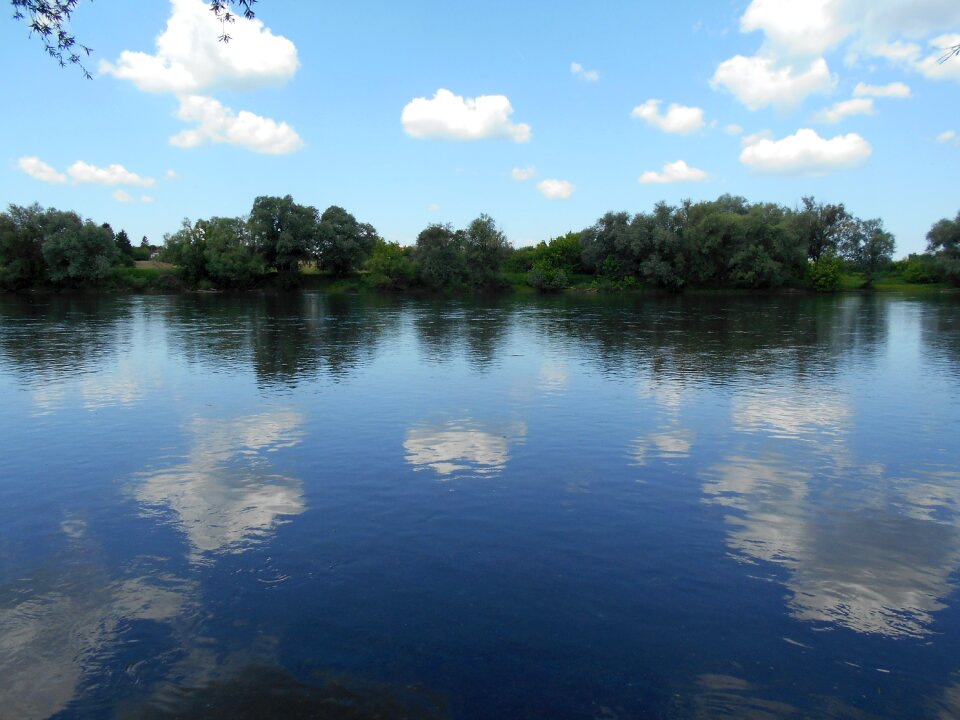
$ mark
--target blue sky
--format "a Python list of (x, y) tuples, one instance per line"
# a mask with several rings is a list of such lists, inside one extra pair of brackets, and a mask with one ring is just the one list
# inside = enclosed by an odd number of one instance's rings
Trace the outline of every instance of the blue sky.
[(859, 217), (881, 217), (898, 239), (898, 255), (923, 250), (929, 225), (960, 210), (955, 174), (960, 162), (960, 58), (939, 65), (940, 47), (960, 42), (960, 6), (953, 0), (769, 0), (669, 3), (501, 2), (331, 3), (260, 0), (255, 22), (240, 20), (228, 29), (234, 41), (218, 45), (219, 27), (202, 0), (80, 1), (71, 28), (94, 52), (87, 64), (96, 79), (86, 82), (75, 68), (59, 69), (21, 22), (0, 21), (0, 60), (6, 70), (0, 169), (0, 202), (67, 208), (157, 244), (185, 218), (244, 215), (257, 195), (286, 195), (319, 208), (340, 204), (387, 238), (409, 245), (429, 222), (449, 222), (461, 227), (482, 212), (491, 214), (517, 246), (588, 226), (607, 210), (647, 211), (659, 200), (712, 199), (724, 192), (795, 207), (804, 195), (841, 203)]

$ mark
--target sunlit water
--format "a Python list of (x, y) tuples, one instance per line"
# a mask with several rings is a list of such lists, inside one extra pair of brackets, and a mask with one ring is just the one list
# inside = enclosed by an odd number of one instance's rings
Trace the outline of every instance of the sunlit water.
[(266, 717), (582, 718), (957, 717), (960, 713), (960, 303), (955, 296), (920, 300), (889, 297), (744, 297), (466, 301), (306, 295), (295, 297), (0, 297), (0, 719)]

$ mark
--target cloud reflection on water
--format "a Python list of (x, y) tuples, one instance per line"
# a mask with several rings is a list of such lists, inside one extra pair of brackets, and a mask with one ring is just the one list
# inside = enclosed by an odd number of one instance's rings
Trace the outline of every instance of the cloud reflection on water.
[(298, 444), (301, 440), (304, 417), (299, 413), (288, 411), (267, 413), (231, 420), (195, 419), (186, 426), (192, 437), (192, 447), (184, 463), (145, 474), (145, 479), (136, 490), (136, 498), (151, 509), (171, 509), (176, 517), (176, 525), (187, 535), (194, 560), (205, 553), (226, 552), (241, 552), (280, 523), (283, 516), (298, 515), (306, 509), (301, 480), (270, 473), (271, 465), (265, 454)]
[[(732, 457), (706, 471), (704, 489), (709, 502), (729, 507), (727, 544), (740, 559), (772, 562), (790, 570), (784, 583), (791, 593), (788, 604), (792, 616), (801, 620), (839, 625), (860, 632), (896, 637), (919, 637), (930, 633), (934, 613), (945, 607), (943, 600), (954, 590), (949, 578), (960, 562), (960, 534), (955, 523), (932, 521), (922, 513), (904, 513), (886, 499), (875, 503), (815, 491), (812, 474), (781, 457)], [(950, 488), (940, 488), (941, 492), (925, 493), (924, 505), (927, 509)], [(900, 501), (909, 503), (910, 485)]]
[(497, 428), (484, 428), (471, 420), (463, 420), (434, 425), (423, 424), (409, 430), (404, 445), (407, 461), (417, 470), (431, 469), (445, 479), (456, 474), (488, 475), (502, 472), (509, 459), (511, 444), (522, 442), (526, 435), (526, 426), (520, 421)]

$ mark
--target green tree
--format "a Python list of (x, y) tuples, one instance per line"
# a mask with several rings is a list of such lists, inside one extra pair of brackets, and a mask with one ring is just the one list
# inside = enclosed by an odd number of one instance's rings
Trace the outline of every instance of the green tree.
[(42, 226), (44, 211), (39, 205), (25, 206), (10, 205), (7, 212), (0, 214), (0, 289), (16, 290), (43, 283), (46, 278), (46, 266), (42, 252), (43, 231)]
[(815, 262), (826, 252), (837, 252), (853, 228), (853, 219), (847, 212), (843, 204), (838, 205), (817, 203), (811, 195), (803, 198), (803, 209), (796, 214), (797, 231), (806, 240), (809, 259)]
[(960, 285), (960, 211), (954, 220), (942, 219), (932, 226), (926, 237), (928, 242), (927, 251), (935, 257), (935, 266), (938, 276), (956, 285)]
[(301, 264), (316, 253), (318, 222), (318, 212), (313, 206), (303, 206), (294, 202), (291, 196), (282, 197), (260, 196), (255, 199), (249, 218), (250, 228), (254, 247), (261, 253), (268, 268), (276, 269), (280, 276), (280, 285), (285, 286), (297, 285), (299, 281)]
[(197, 222), (197, 228), (202, 233), (204, 244), (202, 253), (203, 263), (203, 274), (216, 286), (226, 288), (242, 288), (251, 286), (266, 270), (262, 256), (254, 252), (249, 225), (240, 218), (223, 218), (215, 217), (208, 220)]
[(879, 272), (890, 265), (895, 248), (895, 237), (883, 228), (883, 223), (881, 219), (862, 220), (856, 219), (842, 249), (844, 258), (866, 277), (865, 287), (872, 286)]
[(467, 276), (467, 272), (464, 248), (464, 232), (454, 231), (449, 224), (434, 224), (429, 226), (418, 235), (413, 254), (413, 258), (419, 268), (419, 274), (423, 283), (429, 287), (438, 288), (450, 287), (463, 284)]
[(99, 283), (107, 277), (112, 266), (119, 256), (110, 226), (99, 226), (88, 220), (84, 222), (76, 213), (47, 210), (42, 222), (43, 230), (42, 252), (47, 268), (47, 275), (50, 281), (59, 286), (75, 286)]
[(373, 287), (392, 290), (405, 289), (412, 285), (416, 279), (417, 271), (416, 267), (410, 258), (408, 250), (393, 242), (388, 242), (378, 238), (369, 257), (365, 263), (365, 268), (368, 272), (366, 282)]
[(319, 266), (337, 277), (344, 277), (357, 270), (369, 256), (378, 238), (376, 230), (371, 225), (358, 223), (355, 217), (341, 207), (331, 206), (325, 210), (321, 216), (317, 230), (315, 252)]
[(510, 246), (504, 234), (489, 215), (483, 214), (471, 222), (463, 234), (464, 259), (471, 284), (480, 287), (490, 287), (502, 283), (501, 274), (502, 265), (509, 252)]

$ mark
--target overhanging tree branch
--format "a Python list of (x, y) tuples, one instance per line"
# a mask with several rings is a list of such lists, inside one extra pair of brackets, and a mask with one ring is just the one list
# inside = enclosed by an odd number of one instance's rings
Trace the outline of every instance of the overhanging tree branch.
[[(79, 0), (10, 0), (13, 7), (13, 19), (27, 24), (31, 36), (37, 36), (44, 45), (44, 51), (62, 66), (76, 65), (86, 79), (92, 79), (92, 75), (82, 61), (92, 53), (91, 48), (79, 42), (68, 27)], [(209, 0), (210, 9), (221, 22), (222, 29), (218, 39), (222, 42), (229, 42), (231, 38), (226, 31), (226, 24), (234, 22), (234, 15), (231, 11), (231, 7), (238, 6), (243, 18), (251, 19), (255, 17), (253, 6), (257, 0)]]

